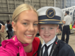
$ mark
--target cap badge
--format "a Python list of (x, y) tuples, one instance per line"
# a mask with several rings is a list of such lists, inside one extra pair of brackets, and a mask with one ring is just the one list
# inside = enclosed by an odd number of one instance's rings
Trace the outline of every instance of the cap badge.
[(52, 8), (51, 8), (47, 10), (46, 13), (47, 17), (49, 18), (53, 18), (55, 15), (55, 10)]

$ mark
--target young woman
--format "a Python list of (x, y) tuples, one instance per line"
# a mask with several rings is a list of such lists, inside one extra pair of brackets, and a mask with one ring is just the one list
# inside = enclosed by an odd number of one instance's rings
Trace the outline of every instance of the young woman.
[(39, 45), (40, 41), (39, 38), (35, 37), (37, 33), (38, 29), (38, 16), (36, 10), (31, 6), (27, 4), (22, 4), (18, 6), (15, 10), (12, 16), (12, 26), (15, 33), (15, 34), (11, 39), (3, 41), (2, 44), (2, 46), (0, 48), (0, 56), (33, 56), (33, 55), (37, 56), (37, 52)]

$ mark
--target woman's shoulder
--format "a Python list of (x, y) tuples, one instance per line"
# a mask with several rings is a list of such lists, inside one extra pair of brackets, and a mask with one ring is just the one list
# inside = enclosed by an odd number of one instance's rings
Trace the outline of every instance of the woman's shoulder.
[(33, 41), (33, 46), (37, 48), (39, 47), (40, 43), (40, 39), (37, 37), (35, 37)]
[(1, 51), (0, 49), (0, 56), (10, 56), (10, 54), (5, 51), (1, 49), (1, 48), (0, 46)]
[(36, 40), (40, 40), (39, 37), (35, 37), (34, 39)]
[(14, 44), (13, 40), (9, 39), (7, 40), (5, 40), (2, 42), (2, 46), (0, 48), (0, 55), (2, 55), (2, 54), (6, 56), (11, 56), (11, 53), (13, 55), (17, 53), (18, 49), (17, 48)]
[(34, 42), (39, 44), (40, 43), (40, 39), (37, 37), (35, 37), (33, 41)]
[(36, 54), (40, 44), (40, 39), (37, 37), (35, 37), (32, 44), (33, 45), (33, 49), (32, 52), (31, 52), (26, 55), (31, 56), (29, 55), (33, 56), (34, 53), (36, 55), (34, 56), (38, 56)]

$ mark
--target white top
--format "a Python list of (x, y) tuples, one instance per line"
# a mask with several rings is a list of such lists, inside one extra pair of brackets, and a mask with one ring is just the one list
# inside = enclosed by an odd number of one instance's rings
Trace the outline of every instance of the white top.
[(3, 24), (1, 23), (0, 23), (1, 26)]
[[(51, 46), (49, 47), (49, 49), (48, 49), (48, 56), (49, 56), (50, 52), (51, 52), (51, 49), (53, 45), (52, 43), (54, 43), (55, 39), (56, 39), (56, 36), (52, 40), (47, 43), (46, 43), (43, 41), (42, 47), (41, 48), (43, 47), (43, 55), (45, 51), (45, 46), (44, 45), (46, 44), (48, 47), (50, 44), (52, 44)], [(44, 46), (44, 47), (43, 46)]]
[(5, 27), (7, 32), (8, 31), (7, 24), (6, 22)]
[(64, 21), (67, 22), (63, 25), (70, 25), (72, 21), (72, 19), (70, 15), (67, 15), (64, 17)]

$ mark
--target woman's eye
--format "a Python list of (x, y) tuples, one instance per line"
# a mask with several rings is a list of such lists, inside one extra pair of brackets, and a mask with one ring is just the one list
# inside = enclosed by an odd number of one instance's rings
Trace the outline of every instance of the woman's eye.
[(27, 23), (22, 23), (25, 25), (27, 25)]
[(37, 26), (39, 24), (34, 24), (34, 26)]
[(43, 29), (45, 28), (40, 28)]

